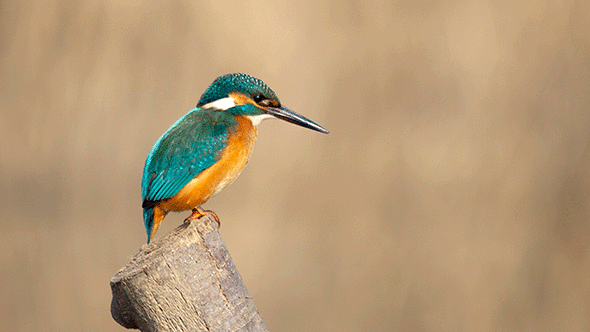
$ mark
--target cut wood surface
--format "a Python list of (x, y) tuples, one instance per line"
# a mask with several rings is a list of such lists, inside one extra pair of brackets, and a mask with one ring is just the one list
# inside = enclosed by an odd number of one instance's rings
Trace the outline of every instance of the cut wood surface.
[(180, 226), (172, 232), (143, 246), (139, 253), (135, 255), (127, 266), (115, 274), (111, 280), (112, 297), (111, 310), (112, 317), (121, 325), (127, 328), (148, 331), (267, 331), (267, 328), (245, 286), (218, 231), (218, 225), (211, 216), (204, 216)]

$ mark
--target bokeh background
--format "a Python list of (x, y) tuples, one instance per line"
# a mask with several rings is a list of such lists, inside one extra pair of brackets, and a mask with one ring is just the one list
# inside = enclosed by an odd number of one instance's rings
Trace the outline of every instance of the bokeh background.
[[(332, 134), (323, 135), (280, 121), (263, 122), (251, 161), (238, 180), (204, 206), (217, 212), (222, 221), (221, 233), (270, 331), (588, 331), (590, 327), (590, 2), (586, 1), (302, 1), (0, 1), (0, 324), (5, 331), (124, 331), (110, 316), (110, 279), (147, 240), (142, 222), (140, 184), (144, 160), (153, 143), (177, 119), (197, 104), (200, 95), (218, 75), (241, 71), (263, 79), (278, 94), (284, 104), (325, 126)], [(188, 213), (168, 215), (158, 237), (174, 229)]]

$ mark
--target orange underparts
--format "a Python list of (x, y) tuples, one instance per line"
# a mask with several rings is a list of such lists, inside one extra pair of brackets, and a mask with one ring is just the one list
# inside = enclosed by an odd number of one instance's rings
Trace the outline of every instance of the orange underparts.
[(233, 182), (241, 172), (246, 165), (252, 152), (253, 146), (257, 135), (257, 131), (250, 120), (243, 116), (235, 116), (238, 123), (235, 128), (235, 132), (232, 132), (222, 153), (219, 160), (214, 164), (200, 173), (184, 187), (174, 196), (166, 200), (161, 201), (154, 209), (154, 219), (150, 238), (154, 236), (166, 214), (170, 211), (177, 211), (190, 210), (198, 207), (225, 187)]

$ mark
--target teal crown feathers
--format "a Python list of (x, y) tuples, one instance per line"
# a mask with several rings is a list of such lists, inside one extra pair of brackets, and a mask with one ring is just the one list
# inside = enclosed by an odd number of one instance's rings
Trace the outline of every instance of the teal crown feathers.
[(246, 74), (238, 73), (234, 74), (230, 74), (219, 77), (214, 81), (202, 95), (196, 107), (201, 107), (209, 103), (228, 97), (231, 92), (237, 91), (255, 97), (252, 95), (262, 93), (264, 99), (270, 99), (275, 100), (280, 103), (278, 98), (274, 92), (261, 80)]

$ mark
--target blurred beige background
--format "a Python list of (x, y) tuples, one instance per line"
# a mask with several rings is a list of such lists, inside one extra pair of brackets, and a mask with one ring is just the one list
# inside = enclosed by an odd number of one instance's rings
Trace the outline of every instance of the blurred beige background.
[[(196, 104), (201, 94), (218, 75), (243, 71), (266, 81), (286, 105), (325, 126), (332, 133), (326, 136), (280, 121), (263, 122), (251, 162), (238, 180), (204, 206), (220, 215), (222, 235), (270, 331), (577, 331), (590, 330), (590, 4), (586, 1), (401, 1), (354, 2), (134, 1), (1, 1), (0, 10), (0, 325), (7, 331), (124, 331), (110, 318), (110, 279), (146, 241), (141, 208), (140, 185), (144, 160), (153, 143), (175, 121)], [(172, 231), (189, 214), (170, 215), (156, 236)]]

